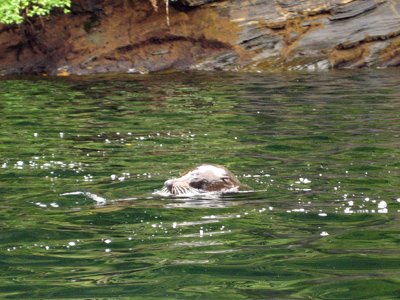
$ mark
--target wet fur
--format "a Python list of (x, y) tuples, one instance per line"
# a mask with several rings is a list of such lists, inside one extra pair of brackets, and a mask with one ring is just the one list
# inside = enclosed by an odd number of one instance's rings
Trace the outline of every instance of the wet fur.
[(218, 165), (203, 164), (187, 171), (177, 178), (168, 180), (165, 183), (163, 189), (159, 192), (178, 196), (190, 194), (194, 195), (209, 192), (228, 192), (237, 191), (244, 188), (245, 186), (241, 184), (237, 178), (228, 170), (225, 167)]

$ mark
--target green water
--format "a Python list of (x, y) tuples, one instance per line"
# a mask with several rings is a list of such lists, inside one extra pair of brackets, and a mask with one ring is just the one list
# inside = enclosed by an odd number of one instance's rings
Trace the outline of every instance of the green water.
[[(0, 78), (0, 275), (0, 299), (400, 299), (400, 193), (399, 189), (400, 145), (400, 70), (376, 70), (314, 73), (241, 74), (231, 73), (184, 73), (54, 78)], [(200, 163), (217, 163), (227, 167), (253, 189), (249, 192), (195, 198), (163, 197), (154, 192), (163, 187), (163, 182)]]

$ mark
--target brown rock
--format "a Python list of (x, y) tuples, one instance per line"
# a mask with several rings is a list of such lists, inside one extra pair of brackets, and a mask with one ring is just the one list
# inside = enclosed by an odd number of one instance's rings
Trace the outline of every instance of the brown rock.
[(0, 69), (3, 74), (13, 73), (58, 74), (85, 74), (109, 72), (127, 72), (131, 70), (146, 70), (150, 72), (169, 69), (232, 70), (246, 70), (259, 71), (275, 69), (298, 69), (317, 70), (329, 68), (350, 68), (398, 66), (400, 50), (400, 2), (395, 0), (276, 0), (235, 0), (225, 1), (203, 0), (179, 0), (172, 2), (167, 11), (164, 2), (159, 2), (157, 12), (149, 0), (123, 1), (76, 0), (68, 16), (57, 12), (43, 20), (35, 19), (20, 26), (0, 26)]

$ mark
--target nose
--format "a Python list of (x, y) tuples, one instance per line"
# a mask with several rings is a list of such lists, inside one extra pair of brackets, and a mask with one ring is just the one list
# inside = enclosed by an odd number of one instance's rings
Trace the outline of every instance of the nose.
[(167, 191), (171, 191), (173, 184), (175, 181), (176, 180), (171, 179), (166, 181), (165, 180), (164, 186), (169, 190)]

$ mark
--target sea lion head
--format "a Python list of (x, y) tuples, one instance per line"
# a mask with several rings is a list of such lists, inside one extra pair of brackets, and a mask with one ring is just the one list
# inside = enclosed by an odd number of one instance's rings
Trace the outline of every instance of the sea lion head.
[(168, 180), (164, 183), (164, 189), (169, 193), (173, 195), (194, 194), (209, 192), (218, 192), (237, 191), (243, 186), (235, 176), (228, 170), (224, 167), (219, 165), (203, 164), (187, 171), (177, 178)]

